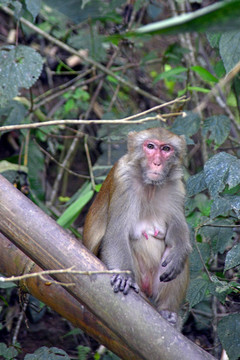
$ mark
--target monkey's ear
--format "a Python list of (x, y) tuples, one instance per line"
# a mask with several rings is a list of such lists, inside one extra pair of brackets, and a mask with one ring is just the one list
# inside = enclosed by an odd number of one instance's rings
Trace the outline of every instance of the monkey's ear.
[(185, 135), (180, 135), (180, 137), (182, 140), (183, 147), (184, 145), (186, 148), (186, 140)]
[(186, 139), (184, 135), (180, 135), (179, 137), (181, 138), (181, 156), (182, 160), (183, 158), (186, 154), (187, 150), (187, 146)]
[(128, 152), (132, 153), (134, 151), (135, 147), (135, 140), (137, 132), (135, 131), (131, 131), (130, 133), (129, 131), (128, 138), (128, 143), (127, 141), (128, 148)]

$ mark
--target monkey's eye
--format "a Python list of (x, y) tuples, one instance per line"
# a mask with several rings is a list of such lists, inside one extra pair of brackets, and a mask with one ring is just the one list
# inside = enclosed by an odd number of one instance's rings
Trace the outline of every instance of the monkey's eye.
[(154, 149), (154, 145), (152, 143), (148, 143), (147, 146), (148, 149)]
[(171, 151), (171, 147), (168, 145), (164, 145), (163, 147), (162, 145), (162, 150), (166, 152), (167, 152)]

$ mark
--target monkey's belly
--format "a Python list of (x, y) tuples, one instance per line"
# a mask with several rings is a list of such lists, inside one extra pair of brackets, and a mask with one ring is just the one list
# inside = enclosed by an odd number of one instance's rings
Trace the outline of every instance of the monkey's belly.
[(150, 235), (147, 240), (143, 235), (141, 238), (132, 242), (132, 247), (134, 258), (135, 267), (136, 271), (135, 272), (136, 280), (142, 291), (149, 297), (153, 296), (154, 290), (155, 278), (159, 272), (159, 268), (161, 263), (161, 259), (165, 249), (165, 242)]

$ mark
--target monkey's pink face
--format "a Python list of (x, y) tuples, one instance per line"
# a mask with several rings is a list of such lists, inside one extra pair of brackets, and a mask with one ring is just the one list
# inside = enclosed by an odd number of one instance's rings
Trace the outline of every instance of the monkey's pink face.
[(146, 157), (147, 165), (147, 176), (149, 180), (154, 181), (158, 181), (166, 170), (165, 168), (168, 163), (168, 161), (172, 157), (174, 153), (174, 149), (173, 146), (167, 143), (161, 142), (159, 140), (153, 139), (154, 140), (149, 139), (149, 140), (144, 141), (143, 146), (144, 153)]

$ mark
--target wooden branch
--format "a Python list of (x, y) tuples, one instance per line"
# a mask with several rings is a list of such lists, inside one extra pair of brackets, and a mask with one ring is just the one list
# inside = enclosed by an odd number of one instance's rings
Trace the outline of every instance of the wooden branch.
[[(65, 283), (76, 283), (75, 287), (66, 287), (68, 292), (87, 307), (112, 331), (140, 358), (148, 360), (173, 360), (178, 359), (193, 360), (209, 360), (214, 358), (178, 332), (154, 310), (152, 306), (143, 300), (139, 295), (132, 291), (126, 296), (121, 293), (114, 293), (110, 284), (111, 275), (105, 274), (87, 276), (64, 274), (57, 274), (52, 277), (58, 281)], [(85, 271), (99, 271), (107, 269), (100, 261), (84, 248), (82, 244), (64, 230), (60, 226), (5, 179), (0, 175), (0, 231), (42, 268), (47, 270), (69, 268), (73, 265), (76, 270)]]
[[(99, 342), (109, 348), (123, 359), (130, 360), (138, 360), (143, 359), (134, 354), (133, 354), (123, 341), (112, 332), (96, 317), (67, 292), (62, 286), (50, 283), (53, 279), (49, 277), (49, 282), (44, 281), (35, 276), (34, 278), (26, 278), (20, 282), (20, 287), (25, 291), (30, 293), (72, 323), (76, 327), (80, 328)], [(42, 272), (42, 269), (37, 265), (19, 249), (13, 244), (0, 232), (0, 251), (1, 255), (0, 268), (1, 273), (8, 277)]]

